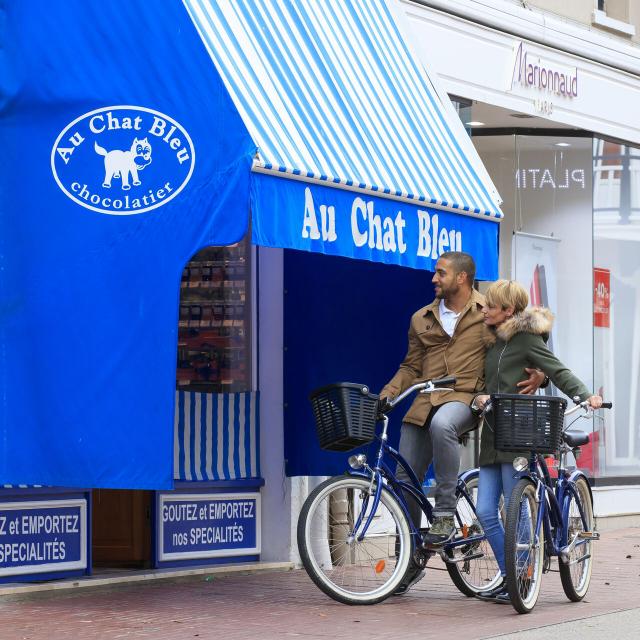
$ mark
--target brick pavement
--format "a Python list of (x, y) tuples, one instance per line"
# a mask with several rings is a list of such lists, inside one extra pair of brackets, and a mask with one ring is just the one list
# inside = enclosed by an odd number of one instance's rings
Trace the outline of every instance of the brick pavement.
[(451, 583), (439, 560), (433, 562), (424, 579), (403, 597), (393, 597), (381, 604), (370, 607), (350, 607), (336, 603), (317, 590), (302, 570), (243, 575), (232, 575), (208, 580), (202, 577), (109, 587), (70, 590), (0, 598), (0, 640), (103, 640), (150, 638), (157, 640), (183, 640), (188, 638), (237, 640), (252, 639), (266, 640), (295, 637), (339, 639), (367, 635), (380, 639), (478, 639), (640, 607), (640, 528), (605, 532), (598, 545), (590, 591), (582, 603), (570, 603), (563, 594), (558, 573), (544, 575), (541, 597), (533, 613), (521, 617), (512, 608), (463, 597)]

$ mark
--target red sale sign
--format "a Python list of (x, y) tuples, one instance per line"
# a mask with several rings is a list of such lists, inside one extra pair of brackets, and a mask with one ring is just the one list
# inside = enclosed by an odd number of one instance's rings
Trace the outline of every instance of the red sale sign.
[(608, 328), (610, 324), (610, 269), (594, 268), (594, 326)]

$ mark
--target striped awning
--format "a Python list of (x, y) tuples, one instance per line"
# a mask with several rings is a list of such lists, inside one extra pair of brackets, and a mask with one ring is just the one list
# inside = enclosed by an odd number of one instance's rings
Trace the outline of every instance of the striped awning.
[(183, 0), (225, 84), (258, 149), (254, 170), (319, 182), (458, 212), (464, 212), (495, 220), (501, 218), (500, 199), (446, 95), (439, 93), (423, 67), (415, 63), (384, 0)]

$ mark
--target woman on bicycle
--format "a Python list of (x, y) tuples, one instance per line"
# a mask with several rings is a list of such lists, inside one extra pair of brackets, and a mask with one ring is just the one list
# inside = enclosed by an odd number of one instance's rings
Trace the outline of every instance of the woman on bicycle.
[[(541, 307), (526, 308), (530, 299), (525, 289), (515, 281), (499, 280), (490, 285), (486, 293), (486, 303), (483, 309), (487, 348), (485, 367), (485, 394), (477, 396), (474, 401), (475, 408), (482, 409), (492, 393), (515, 394), (519, 392), (517, 385), (525, 368), (536, 368), (542, 370), (561, 391), (571, 398), (579, 396), (581, 401), (587, 400), (592, 408), (600, 408), (603, 398), (591, 394), (587, 388), (546, 346), (553, 322), (553, 316), (549, 310)], [(506, 575), (504, 547), (504, 529), (499, 514), (500, 497), (504, 494), (504, 508), (506, 512), (508, 500), (517, 481), (512, 463), (515, 458), (521, 456), (528, 457), (529, 452), (516, 453), (498, 452), (494, 447), (494, 438), (491, 412), (485, 418), (481, 437), (479, 482), (477, 505), (477, 513), (493, 551), (503, 577)], [(502, 603), (510, 603), (504, 579), (494, 590), (479, 593), (480, 598)]]

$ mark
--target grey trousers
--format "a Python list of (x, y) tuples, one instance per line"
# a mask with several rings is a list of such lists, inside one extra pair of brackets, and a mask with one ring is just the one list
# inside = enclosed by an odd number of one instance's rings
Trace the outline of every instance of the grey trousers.
[[(434, 516), (454, 515), (456, 505), (455, 492), (460, 465), (459, 436), (477, 427), (477, 421), (468, 405), (461, 402), (449, 402), (433, 409), (425, 425), (421, 427), (410, 423), (402, 423), (399, 451), (415, 472), (419, 480), (423, 480), (428, 466), (433, 460), (436, 483)], [(411, 517), (416, 527), (420, 526), (422, 512), (417, 502), (405, 492), (405, 496)], [(407, 475), (399, 464), (396, 473), (398, 479), (408, 480)]]

